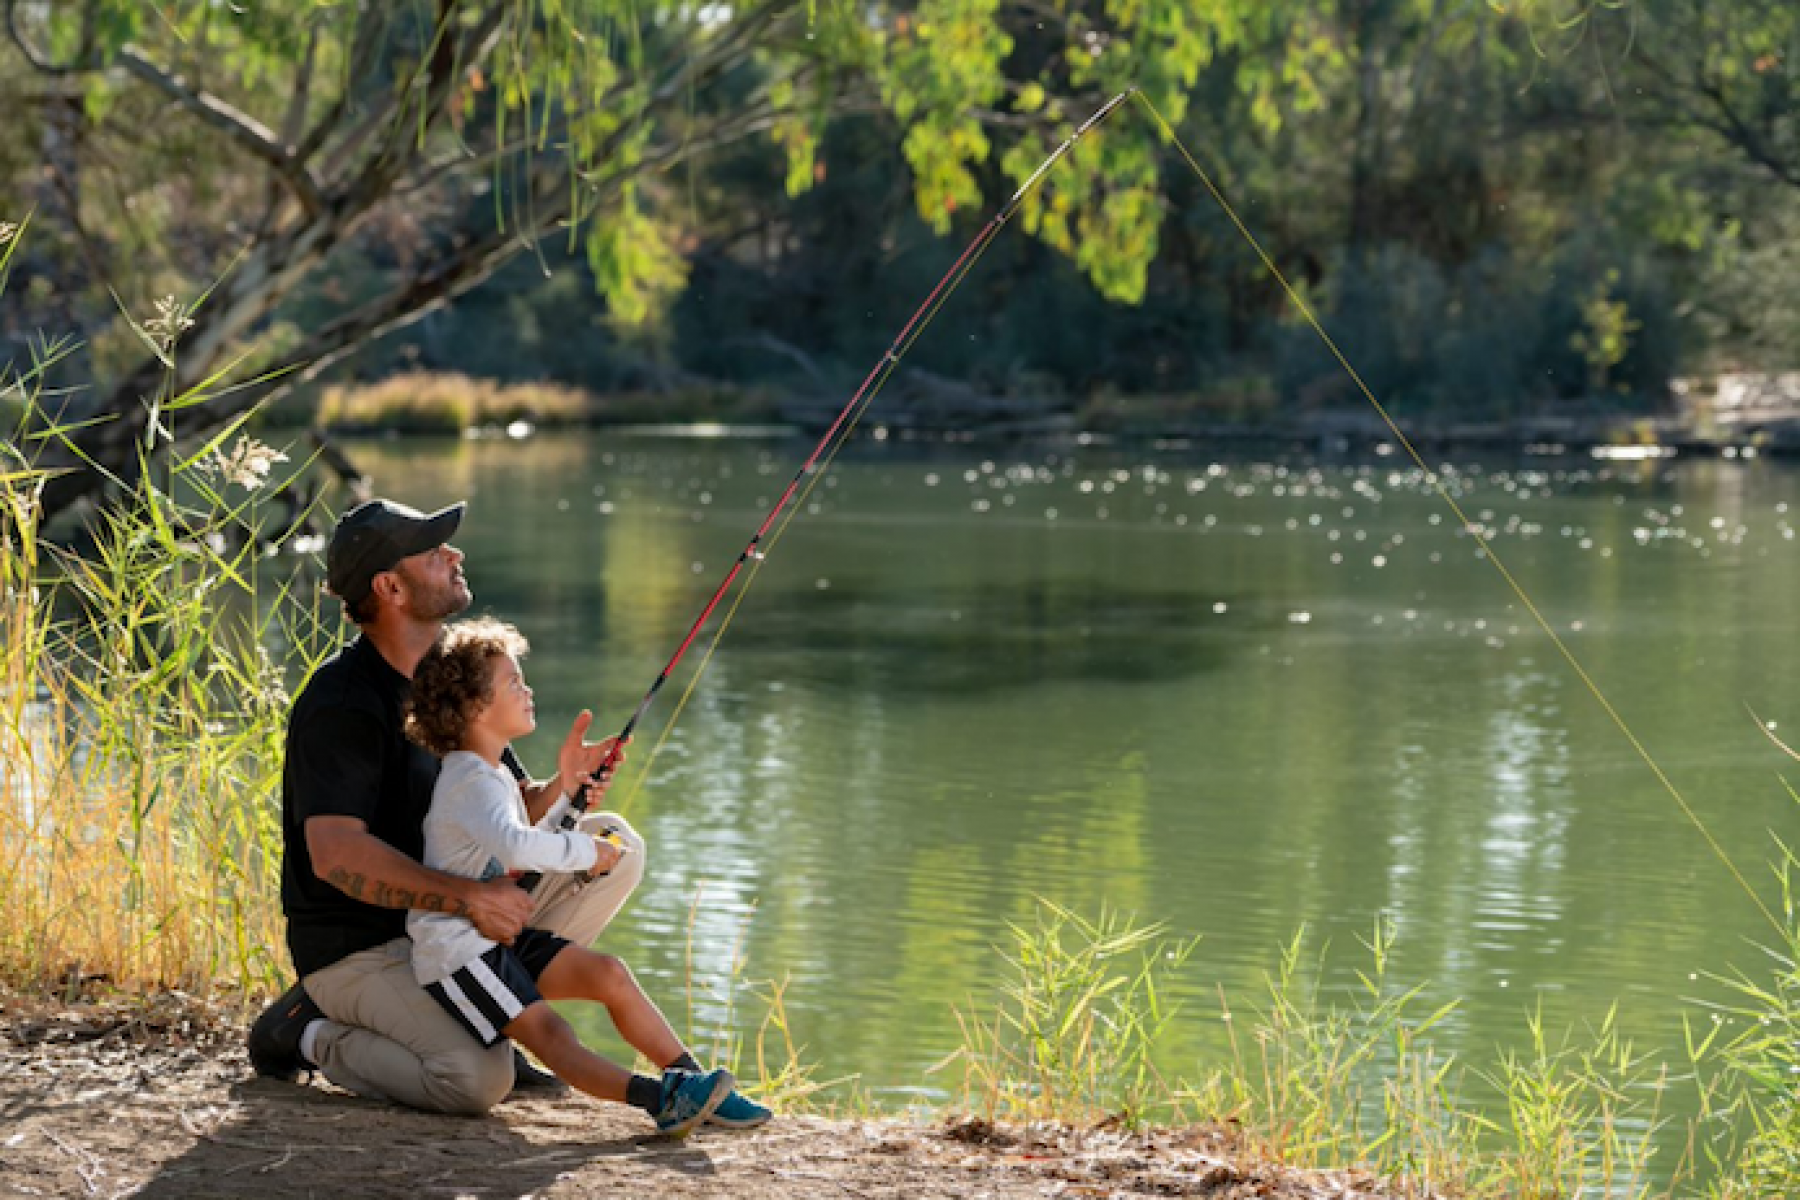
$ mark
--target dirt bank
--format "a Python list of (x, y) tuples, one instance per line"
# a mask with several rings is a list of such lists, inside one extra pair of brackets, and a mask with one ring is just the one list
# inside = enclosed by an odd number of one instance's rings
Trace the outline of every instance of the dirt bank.
[(1341, 1200), (1398, 1195), (1365, 1174), (1299, 1173), (1244, 1160), (1228, 1130), (1201, 1128), (1141, 1135), (1057, 1127), (1003, 1129), (964, 1119), (935, 1125), (785, 1115), (754, 1133), (703, 1132), (681, 1143), (650, 1135), (641, 1114), (582, 1098), (507, 1102), (482, 1119), (440, 1118), (353, 1097), (321, 1082), (301, 1087), (253, 1078), (242, 1050), (242, 1015), (175, 994), (144, 1001), (52, 1005), (0, 992), (0, 1197), (341, 1197), (732, 1197), (749, 1200), (802, 1196), (989, 1198), (1182, 1196)]

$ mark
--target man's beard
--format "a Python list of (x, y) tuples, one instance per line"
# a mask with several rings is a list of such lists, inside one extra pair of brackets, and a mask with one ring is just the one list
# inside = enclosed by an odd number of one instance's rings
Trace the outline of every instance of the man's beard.
[(405, 570), (400, 572), (408, 587), (411, 613), (419, 621), (441, 621), (465, 611), (472, 604), (472, 595), (465, 582), (457, 578), (443, 584), (434, 584), (418, 578)]
[(443, 620), (461, 613), (470, 607), (473, 597), (466, 587), (453, 584), (440, 588), (434, 588), (416, 599), (414, 606), (415, 617), (424, 621), (434, 621)]

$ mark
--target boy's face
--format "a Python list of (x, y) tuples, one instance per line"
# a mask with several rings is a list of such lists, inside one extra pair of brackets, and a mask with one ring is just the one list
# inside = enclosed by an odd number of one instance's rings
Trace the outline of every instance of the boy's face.
[(520, 665), (515, 657), (509, 654), (498, 657), (494, 662), (490, 697), (478, 720), (497, 736), (509, 741), (535, 730), (535, 710), (532, 690), (525, 682)]

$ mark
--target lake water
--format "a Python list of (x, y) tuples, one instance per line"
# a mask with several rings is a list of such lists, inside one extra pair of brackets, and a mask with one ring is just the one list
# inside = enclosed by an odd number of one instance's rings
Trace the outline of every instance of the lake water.
[[(1540, 1008), (1553, 1032), (1600, 1020), (1615, 1002), (1623, 1029), (1680, 1065), (1681, 1017), (1726, 994), (1708, 975), (1763, 967), (1764, 919), (1443, 504), (1397, 456), (1367, 465), (1216, 461), (1197, 453), (950, 448), (864, 442), (848, 449), (772, 553), (627, 813), (652, 842), (651, 877), (603, 945), (628, 959), (678, 1023), (751, 1025), (754, 1001), (726, 1014), (722, 987), (741, 954), (747, 979), (785, 978), (793, 1032), (826, 1078), (852, 1074), (882, 1104), (945, 1099), (957, 1080), (926, 1070), (958, 1045), (954, 1005), (992, 1012), (1008, 922), (1031, 921), (1039, 896), (1093, 916), (1104, 904), (1202, 941), (1176, 983), (1185, 1008), (1170, 1036), (1164, 1068), (1192, 1078), (1221, 1054), (1220, 992), (1246, 1005), (1303, 926), (1327, 992), (1350, 988), (1377, 916), (1396, 922), (1395, 977), (1425, 985), (1425, 1005), (1461, 998), (1438, 1043), (1481, 1065), (1525, 1041), (1527, 1014)], [(1747, 711), (1800, 733), (1792, 602), (1800, 576), (1800, 472), (1769, 462), (1592, 463), (1531, 460), (1460, 469), (1451, 480), (1468, 514), (1722, 846), (1769, 899), (1770, 831), (1793, 830), (1792, 765), (1760, 735)], [(544, 775), (572, 714), (590, 704), (610, 730), (623, 722), (808, 449), (794, 442), (585, 435), (358, 447), (385, 492), (423, 507), (470, 498), (462, 536), (477, 605), (524, 628), (542, 725), (522, 753)], [(706, 639), (652, 709), (613, 797), (630, 796)], [(584, 1015), (602, 1047), (617, 1048), (600, 1014)]]

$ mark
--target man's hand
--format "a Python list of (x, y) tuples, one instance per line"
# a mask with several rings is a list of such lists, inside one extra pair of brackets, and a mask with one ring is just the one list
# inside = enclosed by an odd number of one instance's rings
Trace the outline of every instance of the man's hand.
[[(584, 740), (594, 720), (591, 710), (583, 710), (576, 718), (559, 751), (558, 758), (559, 778), (565, 791), (572, 795), (576, 794), (584, 783), (588, 784), (590, 808), (609, 785), (615, 768), (625, 757), (617, 738), (607, 738), (593, 744)], [(609, 755), (613, 755), (611, 767), (602, 775), (596, 775)], [(614, 746), (620, 746), (615, 755)]]
[(499, 878), (473, 885), (467, 898), (468, 918), (483, 936), (498, 943), (510, 945), (528, 921), (534, 906), (534, 900), (530, 894), (510, 880)]

